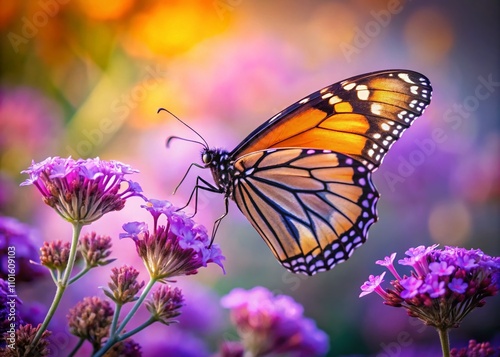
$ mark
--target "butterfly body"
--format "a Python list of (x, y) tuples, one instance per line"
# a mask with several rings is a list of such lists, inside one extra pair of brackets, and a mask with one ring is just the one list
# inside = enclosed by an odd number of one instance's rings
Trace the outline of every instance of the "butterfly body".
[(369, 227), (377, 220), (376, 204), (379, 196), (370, 178), (392, 145), (423, 111), (430, 102), (432, 88), (427, 78), (416, 72), (405, 70), (387, 70), (360, 75), (329, 86), (311, 94), (277, 114), (257, 128), (232, 151), (205, 147), (201, 155), (205, 168), (211, 168), (215, 186), (197, 187), (224, 194), (226, 201), (231, 197), (283, 266), (293, 272), (311, 275), (328, 270), (349, 258), (356, 248), (366, 242)]

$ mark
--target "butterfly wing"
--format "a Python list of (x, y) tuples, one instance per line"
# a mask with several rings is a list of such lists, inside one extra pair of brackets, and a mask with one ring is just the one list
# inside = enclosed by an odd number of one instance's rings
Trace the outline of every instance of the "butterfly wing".
[(348, 156), (326, 150), (290, 148), (257, 151), (239, 158), (234, 165), (235, 171), (233, 197), (239, 208), (266, 242), (276, 257), (288, 270), (312, 275), (317, 272), (329, 270), (336, 264), (346, 260), (353, 253), (354, 249), (363, 244), (367, 238), (368, 229), (376, 220), (376, 205), (378, 194), (371, 181), (371, 173), (366, 166)]
[(250, 153), (271, 148), (292, 147), (322, 149), (330, 150), (348, 155), (364, 164), (371, 170), (376, 169), (391, 146), (424, 110), (430, 102), (432, 89), (428, 79), (420, 73), (406, 70), (387, 70), (357, 76), (329, 86), (306, 97), (274, 116), (255, 130), (231, 152), (231, 157), (238, 158)]

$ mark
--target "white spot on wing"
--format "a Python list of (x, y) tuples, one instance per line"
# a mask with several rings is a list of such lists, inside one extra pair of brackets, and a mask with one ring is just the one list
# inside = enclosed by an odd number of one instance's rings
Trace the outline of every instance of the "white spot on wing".
[(329, 104), (332, 105), (342, 102), (342, 99), (337, 96), (335, 96), (331, 98), (330, 97)]
[(381, 115), (381, 111), (382, 107), (381, 104), (377, 103), (372, 103), (371, 107), (371, 111), (372, 113), (377, 115)]
[(356, 85), (356, 83), (347, 83), (349, 84), (344, 84), (343, 87), (345, 90), (349, 90), (348, 91), (353, 89)]
[(368, 100), (370, 93), (367, 86), (365, 85), (357, 85), (356, 87), (357, 95), (358, 99), (363, 100)]
[(404, 81), (411, 84), (415, 84), (416, 83), (412, 81), (409, 77), (408, 73), (399, 73), (398, 76), (400, 78)]

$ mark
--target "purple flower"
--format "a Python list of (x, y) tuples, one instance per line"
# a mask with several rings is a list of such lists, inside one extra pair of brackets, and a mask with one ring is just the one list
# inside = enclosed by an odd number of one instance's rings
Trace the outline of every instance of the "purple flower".
[(364, 283), (361, 287), (362, 293), (358, 297), (362, 297), (371, 293), (375, 291), (376, 292), (384, 298), (384, 295), (386, 295), (385, 291), (380, 287), (380, 284), (384, 281), (383, 279), (385, 275), (385, 272), (378, 276), (371, 275), (369, 276), (369, 280)]
[(131, 238), (135, 241), (139, 240), (141, 235), (148, 231), (148, 227), (146, 223), (142, 222), (127, 222), (129, 223), (125, 223), (122, 227), (125, 231), (127, 233), (120, 233), (119, 236), (120, 239), (125, 238)]
[[(484, 306), (484, 298), (495, 295), (500, 287), (500, 259), (496, 257), (491, 257), (476, 249), (469, 250), (455, 247), (446, 247), (441, 250), (436, 249), (437, 245), (429, 247), (421, 246), (407, 250), (407, 258), (399, 260), (399, 264), (414, 268), (409, 277), (400, 278), (397, 272), (393, 274), (397, 280), (391, 281), (392, 288), (384, 289), (381, 286), (383, 275), (375, 277), (371, 274), (369, 280), (362, 285), (362, 296), (374, 291), (384, 299), (384, 303), (391, 306), (405, 308), (410, 316), (417, 317), (427, 324), (443, 330), (459, 326), (464, 317), (476, 307)], [(380, 265), (385, 266), (390, 270), (393, 266), (394, 254), (382, 261), (376, 261)]]
[(435, 274), (439, 276), (448, 276), (452, 274), (456, 267), (452, 266), (448, 266), (448, 265), (446, 261), (442, 261), (440, 262), (433, 262), (429, 264), (429, 268), (433, 274)]
[(290, 297), (282, 295), (274, 296), (268, 289), (261, 287), (256, 287), (247, 291), (240, 288), (235, 289), (221, 299), (222, 306), (231, 309), (231, 320), (235, 325), (244, 347), (251, 355), (260, 356), (271, 354), (288, 354), (300, 356), (314, 356), (326, 354), (328, 347), (328, 337), (324, 332), (318, 329), (313, 321), (303, 316), (303, 308)]
[[(30, 227), (14, 218), (0, 216), (0, 278), (9, 279), (9, 274), (12, 276), (15, 274), (16, 282), (29, 282), (45, 274), (46, 270), (40, 266), (30, 262), (38, 259), (38, 238), (35, 231)], [(9, 258), (15, 262), (10, 261), (11, 268), (9, 273)], [(12, 268), (12, 263), (14, 263), (15, 268)]]
[(140, 222), (131, 222), (124, 225), (125, 233), (120, 234), (120, 238), (132, 238), (135, 242), (137, 251), (152, 278), (160, 280), (166, 280), (176, 276), (196, 274), (199, 268), (206, 267), (210, 262), (218, 265), (224, 270), (222, 262), (225, 259), (221, 252), (220, 247), (216, 244), (211, 245), (204, 227), (197, 224), (190, 218), (167, 201), (153, 200), (148, 200), (148, 204), (141, 207), (147, 209), (152, 215), (156, 225), (160, 216), (165, 214), (168, 225), (155, 227), (153, 232), (148, 231), (146, 223)]
[(421, 285), (420, 292), (423, 293), (428, 293), (431, 298), (436, 298), (441, 296), (445, 294), (446, 290), (445, 289), (445, 282), (443, 281), (439, 281), (439, 280), (438, 276), (431, 274), (430, 274), (425, 277), (425, 283)]
[(462, 280), (464, 279), (457, 278), (453, 278), (451, 282), (447, 285), (450, 290), (459, 294), (461, 294), (465, 293), (466, 290), (468, 286), (469, 285)]
[[(34, 184), (42, 194), (44, 202), (56, 210), (58, 214), (68, 221), (83, 224), (89, 224), (98, 219), (108, 212), (120, 210), (124, 207), (126, 199), (133, 196), (143, 197), (142, 190), (138, 184), (132, 181), (125, 179), (125, 175), (138, 172), (129, 166), (117, 161), (103, 161), (98, 158), (92, 159), (82, 159), (74, 160), (69, 158), (50, 157), (39, 163), (33, 162), (29, 169), (22, 171), (30, 176), (21, 186)], [(127, 183), (128, 187), (120, 192), (123, 181)]]
[(418, 279), (413, 276), (411, 276), (411, 277), (400, 280), (400, 284), (405, 290), (402, 291), (400, 295), (404, 299), (410, 299), (417, 295), (419, 291), (420, 286), (423, 284), (422, 280)]
[(396, 253), (392, 253), (388, 258), (387, 256), (383, 259), (385, 260), (378, 260), (377, 259), (376, 264), (383, 266), (386, 266), (396, 279), (400, 280), (401, 278), (395, 268), (393, 264), (394, 260), (396, 256)]

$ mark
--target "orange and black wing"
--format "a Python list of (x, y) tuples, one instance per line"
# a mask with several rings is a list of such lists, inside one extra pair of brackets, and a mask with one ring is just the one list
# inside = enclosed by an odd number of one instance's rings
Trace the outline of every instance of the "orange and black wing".
[(329, 86), (306, 97), (274, 116), (255, 130), (231, 152), (231, 157), (236, 159), (247, 154), (271, 148), (289, 147), (323, 149), (345, 154), (361, 162), (371, 170), (376, 169), (391, 146), (424, 110), (430, 102), (432, 89), (429, 80), (422, 74), (407, 70), (386, 70), (357, 76)]
[(367, 237), (369, 227), (377, 220), (376, 205), (378, 194), (371, 181), (371, 172), (366, 166), (351, 157), (328, 150), (289, 148), (256, 151), (239, 158), (234, 165), (233, 198), (242, 212), (260, 234), (281, 264), (290, 271), (304, 273), (310, 275), (331, 269), (334, 265), (348, 259), (355, 249), (364, 243)]

